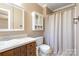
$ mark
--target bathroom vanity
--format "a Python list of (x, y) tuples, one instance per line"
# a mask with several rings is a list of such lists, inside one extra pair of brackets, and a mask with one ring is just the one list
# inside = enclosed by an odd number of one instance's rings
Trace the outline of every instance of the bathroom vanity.
[[(0, 44), (0, 56), (36, 56), (36, 44), (35, 39), (31, 38), (24, 38), (20, 39), (19, 40), (17, 39), (13, 39), (9, 41), (5, 42), (6, 43), (1, 46)], [(4, 43), (4, 42), (3, 41), (3, 43)], [(8, 43), (8, 44), (7, 45), (7, 43)]]

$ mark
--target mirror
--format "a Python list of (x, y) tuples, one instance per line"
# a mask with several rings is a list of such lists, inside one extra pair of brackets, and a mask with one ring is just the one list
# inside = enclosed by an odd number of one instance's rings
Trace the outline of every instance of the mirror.
[(20, 30), (21, 31), (22, 30), (23, 32), (24, 28), (24, 12), (23, 8), (13, 4), (9, 4), (3, 3), (1, 4), (0, 2), (0, 31), (16, 31)]
[(8, 11), (3, 9), (0, 9), (0, 29), (8, 29)]
[(43, 30), (43, 15), (37, 12), (33, 11), (32, 14), (32, 30), (34, 31), (38, 31)]
[(23, 13), (24, 13), (22, 9), (18, 7), (15, 6), (14, 9), (14, 29), (23, 29), (24, 25), (23, 27), (23, 16), (24, 18)]

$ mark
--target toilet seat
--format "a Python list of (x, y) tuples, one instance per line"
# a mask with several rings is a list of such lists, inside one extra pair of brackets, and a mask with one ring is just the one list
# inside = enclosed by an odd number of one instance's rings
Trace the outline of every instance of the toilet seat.
[(39, 46), (40, 51), (46, 54), (50, 53), (51, 49), (49, 45), (43, 44)]

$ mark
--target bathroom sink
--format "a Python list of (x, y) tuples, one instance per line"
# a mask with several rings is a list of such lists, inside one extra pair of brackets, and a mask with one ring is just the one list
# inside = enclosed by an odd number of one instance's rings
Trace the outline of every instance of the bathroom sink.
[(9, 41), (0, 41), (0, 49), (4, 49), (5, 47), (9, 47), (11, 45), (7, 42)]
[(7, 41), (0, 41), (0, 48), (2, 45), (6, 45)]

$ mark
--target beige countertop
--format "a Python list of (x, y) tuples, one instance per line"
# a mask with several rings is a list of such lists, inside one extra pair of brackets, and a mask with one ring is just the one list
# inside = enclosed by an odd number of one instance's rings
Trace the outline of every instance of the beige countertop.
[(36, 39), (29, 37), (25, 37), (23, 38), (19, 38), (15, 39), (7, 40), (0, 41), (0, 52), (3, 52), (17, 47), (30, 43), (36, 41)]

